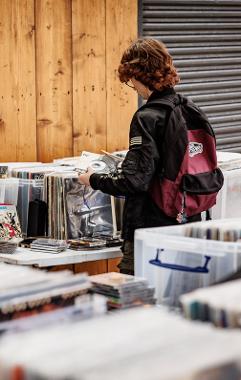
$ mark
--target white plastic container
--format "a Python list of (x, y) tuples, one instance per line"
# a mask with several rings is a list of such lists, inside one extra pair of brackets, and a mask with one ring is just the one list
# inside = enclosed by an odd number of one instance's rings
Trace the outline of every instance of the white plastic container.
[(215, 206), (211, 209), (212, 219), (218, 219), (240, 217), (241, 219), (241, 169), (234, 169), (236, 170), (223, 171), (224, 177), (224, 183), (223, 187), (219, 193), (217, 198), (217, 202)]
[(181, 226), (175, 226), (137, 230), (135, 234), (135, 275), (145, 277), (156, 290), (155, 295), (159, 304), (166, 304), (170, 306), (178, 306), (179, 302), (179, 296), (195, 289), (213, 284), (224, 279), (230, 275), (236, 272), (241, 265), (241, 243), (227, 242), (191, 238), (183, 236), (185, 225)]

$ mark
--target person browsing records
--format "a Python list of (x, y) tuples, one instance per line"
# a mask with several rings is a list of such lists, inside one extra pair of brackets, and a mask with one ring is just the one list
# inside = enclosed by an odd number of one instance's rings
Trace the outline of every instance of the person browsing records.
[[(179, 77), (168, 50), (162, 42), (152, 39), (138, 39), (129, 46), (124, 52), (118, 70), (120, 81), (133, 89), (146, 101), (146, 106), (140, 108), (136, 111), (130, 124), (129, 139), (129, 149), (122, 165), (121, 171), (113, 175), (107, 174), (95, 173), (90, 169), (85, 173), (78, 176), (81, 182), (105, 193), (116, 196), (125, 196), (125, 204), (123, 214), (123, 223), (122, 236), (124, 241), (122, 249), (123, 253), (123, 258), (119, 266), (121, 273), (134, 274), (134, 233), (136, 229), (141, 228), (173, 225), (178, 224), (177, 219), (164, 213), (153, 199), (150, 190), (151, 183), (156, 174), (161, 168), (165, 157), (162, 145), (163, 137), (170, 112), (170, 108), (163, 106), (156, 107), (156, 102), (169, 96), (175, 96), (174, 86), (179, 82)], [(187, 217), (186, 222), (197, 221), (201, 220), (201, 213)]]

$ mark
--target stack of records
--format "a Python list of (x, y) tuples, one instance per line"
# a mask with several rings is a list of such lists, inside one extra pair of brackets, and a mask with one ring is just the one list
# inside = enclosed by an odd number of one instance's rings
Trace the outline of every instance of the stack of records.
[(0, 204), (0, 239), (3, 240), (8, 241), (11, 239), (18, 239), (22, 237), (22, 233), (16, 208), (14, 205), (2, 204)]
[[(19, 216), (23, 234), (28, 236), (28, 228), (31, 224), (31, 218), (29, 222), (29, 203), (38, 200), (43, 200), (44, 192), (44, 179), (47, 174), (57, 171), (62, 171), (67, 169), (61, 167), (57, 164), (51, 163), (26, 165), (23, 164), (11, 167), (11, 176), (16, 178), (10, 178), (13, 180), (18, 181), (17, 208)], [(67, 170), (72, 170), (68, 166)], [(30, 210), (32, 214), (32, 211), (30, 206)], [(30, 232), (30, 236), (33, 236), (31, 233)], [(34, 235), (34, 236), (38, 236), (38, 234)]]
[(85, 240), (94, 240), (99, 241), (101, 240), (105, 242), (105, 246), (108, 247), (119, 247), (123, 244), (123, 240), (120, 235), (121, 234), (111, 235), (109, 236), (100, 234), (94, 238), (88, 239), (90, 238), (82, 238)]
[(9, 177), (13, 177), (16, 176), (15, 171), (16, 170), (22, 168), (29, 168), (42, 165), (42, 163), (40, 162), (6, 162), (2, 163), (1, 161), (0, 166), (0, 174), (1, 178)]
[(112, 272), (114, 273), (106, 273), (98, 275), (91, 276), (90, 280), (93, 286), (92, 289), (93, 292), (107, 296), (108, 300), (107, 304), (110, 309), (122, 309), (145, 304), (155, 304), (154, 293), (154, 288), (149, 286), (146, 279), (140, 278), (134, 276), (123, 274)]
[(241, 328), (241, 306), (240, 302), (241, 292), (241, 279), (232, 281), (201, 289), (199, 289), (181, 296), (180, 300), (185, 318), (193, 320), (200, 320), (203, 322), (212, 322), (215, 326), (225, 328)]
[(18, 178), (19, 182), (18, 190), (17, 209), (23, 234), (23, 235), (27, 235), (28, 233), (29, 222), (28, 218), (29, 210), (29, 206), (30, 202), (38, 200), (42, 200), (43, 196), (44, 182), (44, 175), (53, 171), (53, 164), (42, 164), (29, 167), (20, 167), (12, 168), (11, 175), (14, 177)]
[(18, 247), (18, 243), (16, 241), (10, 240), (6, 241), (0, 240), (0, 253), (6, 254), (10, 254), (14, 253), (17, 247)]
[(104, 151), (101, 151), (105, 154), (98, 154), (86, 151), (83, 151), (76, 166), (79, 170), (85, 172), (90, 166), (95, 172), (108, 173), (112, 173), (116, 172), (118, 165), (122, 160), (114, 155)]
[(212, 220), (204, 222), (199, 222), (188, 225), (185, 226), (185, 236), (193, 238), (212, 240), (228, 242), (236, 242), (240, 243), (241, 235), (241, 221), (240, 217), (235, 219), (230, 219)]
[[(0, 291), (0, 331), (5, 328), (2, 324), (2, 322), (35, 316), (47, 312), (51, 321), (51, 312), (65, 308), (68, 315), (68, 309), (73, 317), (76, 312), (80, 318), (82, 313), (88, 313), (92, 307), (92, 301), (96, 301), (88, 295), (91, 285), (87, 274), (78, 274), (74, 275), (70, 272), (64, 271), (51, 273), (47, 273), (30, 268), (10, 266), (6, 264), (0, 264), (0, 274), (1, 278)], [(103, 310), (103, 303), (101, 300), (100, 305), (101, 310)], [(48, 317), (46, 317), (46, 326), (48, 323)]]
[(55, 239), (81, 239), (86, 236), (91, 237), (102, 235), (113, 235), (113, 219), (111, 201), (111, 197), (99, 191), (93, 190), (90, 186), (86, 186), (80, 183), (77, 172), (68, 172), (60, 173), (46, 174), (45, 181), (45, 200), (48, 205), (48, 235)]
[(54, 253), (58, 253), (63, 251), (67, 249), (68, 247), (67, 241), (63, 240), (47, 239), (43, 238), (39, 238), (39, 239), (34, 240), (30, 245), (31, 250), (36, 251), (49, 252)]
[(81, 238), (83, 239), (72, 240), (68, 240), (69, 247), (70, 249), (79, 251), (82, 250), (89, 250), (100, 249), (106, 247), (106, 241), (101, 239), (89, 238)]
[(162, 309), (153, 307), (124, 310), (124, 311), (86, 321), (71, 323), (58, 323), (38, 329), (21, 333), (7, 334), (1, 338), (0, 345), (1, 379), (56, 380), (167, 380), (241, 380), (241, 331), (222, 331), (200, 323), (193, 323), (184, 320), (179, 316)]

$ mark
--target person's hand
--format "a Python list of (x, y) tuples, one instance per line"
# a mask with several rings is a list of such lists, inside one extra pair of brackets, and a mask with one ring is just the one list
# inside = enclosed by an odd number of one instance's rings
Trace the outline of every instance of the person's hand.
[(87, 186), (90, 186), (90, 180), (89, 182), (90, 177), (94, 172), (95, 171), (91, 168), (88, 168), (87, 172), (79, 175), (79, 181), (83, 184)]

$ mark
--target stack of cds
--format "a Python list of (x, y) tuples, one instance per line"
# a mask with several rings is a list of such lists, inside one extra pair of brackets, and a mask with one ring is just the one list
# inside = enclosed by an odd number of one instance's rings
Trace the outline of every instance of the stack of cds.
[(147, 280), (133, 276), (124, 274), (117, 273), (113, 272), (114, 273), (106, 273), (98, 275), (91, 276), (90, 280), (93, 286), (92, 289), (93, 292), (104, 295), (108, 298), (107, 304), (110, 309), (122, 309), (145, 304), (155, 304), (154, 293), (154, 288), (149, 286)]
[(118, 237), (103, 237), (105, 236), (99, 238), (85, 237), (81, 238), (83, 239), (68, 240), (67, 242), (69, 245), (69, 249), (80, 251), (83, 250), (90, 250), (101, 249), (105, 247), (109, 248), (110, 247), (114, 247), (119, 246), (122, 244), (122, 240)]
[(0, 241), (0, 253), (6, 254), (10, 254), (14, 253), (18, 245), (18, 243), (12, 240), (5, 241), (1, 240)]
[(83, 239), (69, 240), (68, 239), (69, 248), (73, 250), (79, 251), (84, 250), (89, 250), (100, 249), (106, 247), (106, 241), (101, 239), (89, 238), (81, 238)]
[(39, 238), (39, 239), (34, 240), (30, 245), (31, 250), (36, 251), (49, 252), (54, 253), (58, 253), (63, 251), (67, 249), (68, 247), (67, 241), (63, 240), (47, 239), (43, 238)]

